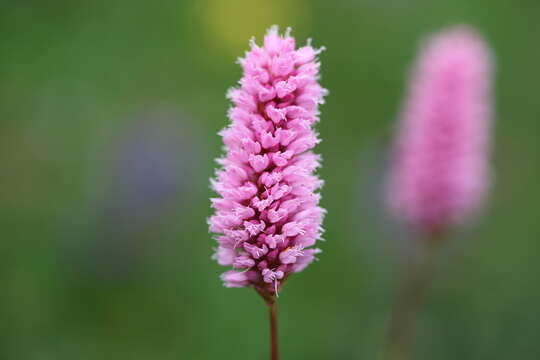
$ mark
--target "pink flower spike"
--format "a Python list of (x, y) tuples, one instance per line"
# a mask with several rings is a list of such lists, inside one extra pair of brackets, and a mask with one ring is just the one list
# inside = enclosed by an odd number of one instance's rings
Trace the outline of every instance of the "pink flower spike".
[(321, 235), (324, 210), (318, 206), (320, 197), (316, 192), (321, 186), (322, 182), (314, 173), (320, 164), (319, 157), (311, 152), (319, 140), (312, 126), (319, 120), (318, 105), (323, 103), (323, 98), (328, 92), (318, 84), (319, 68), (317, 57), (321, 50), (313, 48), (310, 43), (298, 49), (288, 31), (283, 35), (279, 34), (277, 27), (272, 27), (265, 36), (263, 46), (258, 46), (252, 40), (251, 48), (240, 62), (244, 73), (238, 88), (229, 90), (228, 96), (234, 105), (229, 112), (230, 125), (220, 133), (227, 153), (218, 162), (222, 167), (211, 184), (218, 196), (211, 201), (215, 214), (209, 219), (210, 231), (216, 233), (219, 244), (215, 257), (219, 264), (239, 269), (225, 272), (221, 277), (227, 287), (253, 286), (267, 301), (273, 301), (282, 284), (290, 274), (303, 270), (312, 260), (316, 249), (303, 249), (307, 244), (314, 245)]
[(475, 31), (464, 26), (457, 26), (430, 38), (424, 45), (413, 70), (406, 99), (401, 113), (397, 142), (394, 150), (387, 191), (389, 206), (396, 217), (426, 232), (439, 232), (467, 220), (480, 206), (488, 188), (490, 170), (488, 161), (490, 144), (491, 102), (490, 98), (492, 58), (488, 47)]

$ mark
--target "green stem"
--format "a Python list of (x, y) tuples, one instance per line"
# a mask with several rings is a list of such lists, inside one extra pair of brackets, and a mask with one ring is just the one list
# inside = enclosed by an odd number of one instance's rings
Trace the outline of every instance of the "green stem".
[(385, 346), (383, 350), (383, 360), (405, 360), (409, 358), (410, 352), (415, 338), (414, 334), (418, 315), (420, 312), (426, 296), (435, 268), (437, 257), (442, 239), (430, 238), (420, 244), (420, 249), (406, 266), (395, 306), (390, 321)]

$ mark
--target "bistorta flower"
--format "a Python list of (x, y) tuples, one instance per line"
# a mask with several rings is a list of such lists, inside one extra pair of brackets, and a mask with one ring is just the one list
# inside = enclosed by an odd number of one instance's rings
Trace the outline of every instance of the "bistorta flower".
[(490, 92), (491, 70), (491, 55), (485, 43), (476, 32), (466, 26), (457, 26), (430, 38), (424, 45), (410, 79), (409, 92), (402, 109), (397, 142), (393, 155), (388, 188), (388, 198), (391, 208), (397, 217), (426, 232), (438, 232), (469, 219), (470, 215), (480, 206), (488, 188), (490, 178), (489, 157), (491, 111)]
[(318, 106), (327, 92), (318, 82), (320, 65), (316, 58), (322, 49), (314, 49), (310, 44), (296, 49), (295, 40), (287, 31), (283, 36), (279, 35), (277, 27), (272, 27), (265, 36), (263, 46), (259, 47), (253, 39), (250, 43), (251, 49), (239, 62), (243, 70), (239, 88), (233, 88), (227, 93), (234, 106), (229, 110), (230, 125), (221, 132), (227, 154), (217, 162), (222, 166), (218, 171), (211, 185), (220, 197), (211, 199), (215, 214), (209, 219), (210, 231), (217, 234), (218, 247), (214, 256), (218, 263), (225, 266), (232, 266), (233, 270), (225, 272), (221, 277), (226, 287), (241, 287), (252, 286), (266, 299), (273, 298), (285, 280), (293, 273), (301, 271), (309, 265), (320, 250), (313, 247), (322, 234), (321, 223), (325, 212), (319, 205), (320, 195), (316, 192), (324, 183), (313, 173), (320, 166), (320, 157), (310, 150), (320, 141), (312, 128), (319, 119)]

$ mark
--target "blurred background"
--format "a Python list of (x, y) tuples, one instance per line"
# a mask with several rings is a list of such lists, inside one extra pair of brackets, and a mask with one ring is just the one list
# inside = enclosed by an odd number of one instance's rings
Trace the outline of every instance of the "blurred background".
[(446, 248), (419, 323), (414, 359), (540, 359), (540, 307), (539, 264), (540, 132), (540, 3), (536, 0), (333, 0), (272, 0), (54, 1), (20, 0), (0, 3), (0, 205), (0, 360), (267, 359), (267, 316), (262, 302), (251, 289), (225, 289), (217, 276), (225, 270), (210, 259), (214, 245), (205, 220), (211, 215), (209, 182), (223, 143), (216, 133), (227, 124), (225, 91), (239, 80), (241, 72), (235, 58), (242, 56), (252, 35), (259, 40), (270, 25), (291, 26), (300, 45), (311, 36), (315, 45), (328, 47), (322, 55), (322, 84), (330, 90), (318, 129), (323, 141), (315, 151), (324, 155), (322, 205), (328, 209), (321, 258), (286, 286), (279, 300), (282, 359), (373, 359), (379, 350), (409, 239), (383, 212), (379, 185), (384, 177), (387, 154), (407, 72), (422, 37), (445, 26), (465, 22), (477, 27), (490, 43), (497, 57), (495, 183), (484, 216), (454, 239)]

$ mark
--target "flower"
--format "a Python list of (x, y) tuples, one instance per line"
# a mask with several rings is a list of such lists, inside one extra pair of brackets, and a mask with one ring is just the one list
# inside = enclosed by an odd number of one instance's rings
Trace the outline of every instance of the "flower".
[(472, 29), (464, 26), (457, 26), (430, 38), (424, 45), (413, 72), (409, 87), (409, 92), (402, 110), (397, 140), (388, 183), (388, 198), (391, 209), (397, 217), (427, 232), (437, 232), (467, 220), (482, 202), (489, 184), (489, 140), (491, 113), (490, 94), (491, 66), (491, 56), (486, 44)]
[(234, 105), (229, 112), (230, 126), (221, 132), (226, 150), (225, 157), (217, 160), (221, 166), (211, 184), (219, 197), (211, 199), (215, 214), (209, 219), (210, 231), (217, 234), (218, 247), (214, 256), (220, 265), (232, 266), (235, 270), (226, 271), (221, 277), (227, 287), (253, 286), (260, 293), (270, 297), (276, 294), (284, 280), (292, 273), (301, 271), (313, 261), (318, 249), (311, 248), (322, 235), (321, 223), (325, 212), (318, 204), (321, 196), (315, 192), (324, 184), (313, 172), (320, 166), (320, 157), (310, 151), (319, 141), (313, 127), (319, 119), (318, 105), (323, 103), (323, 98), (328, 92), (318, 84), (319, 63), (316, 58), (323, 49), (315, 49), (309, 44), (295, 50), (295, 40), (289, 34), (289, 29), (282, 37), (278, 33), (278, 28), (274, 26), (267, 31), (262, 48), (251, 40), (251, 49), (239, 62), (243, 69), (243, 77), (238, 88), (231, 89), (228, 94)]

